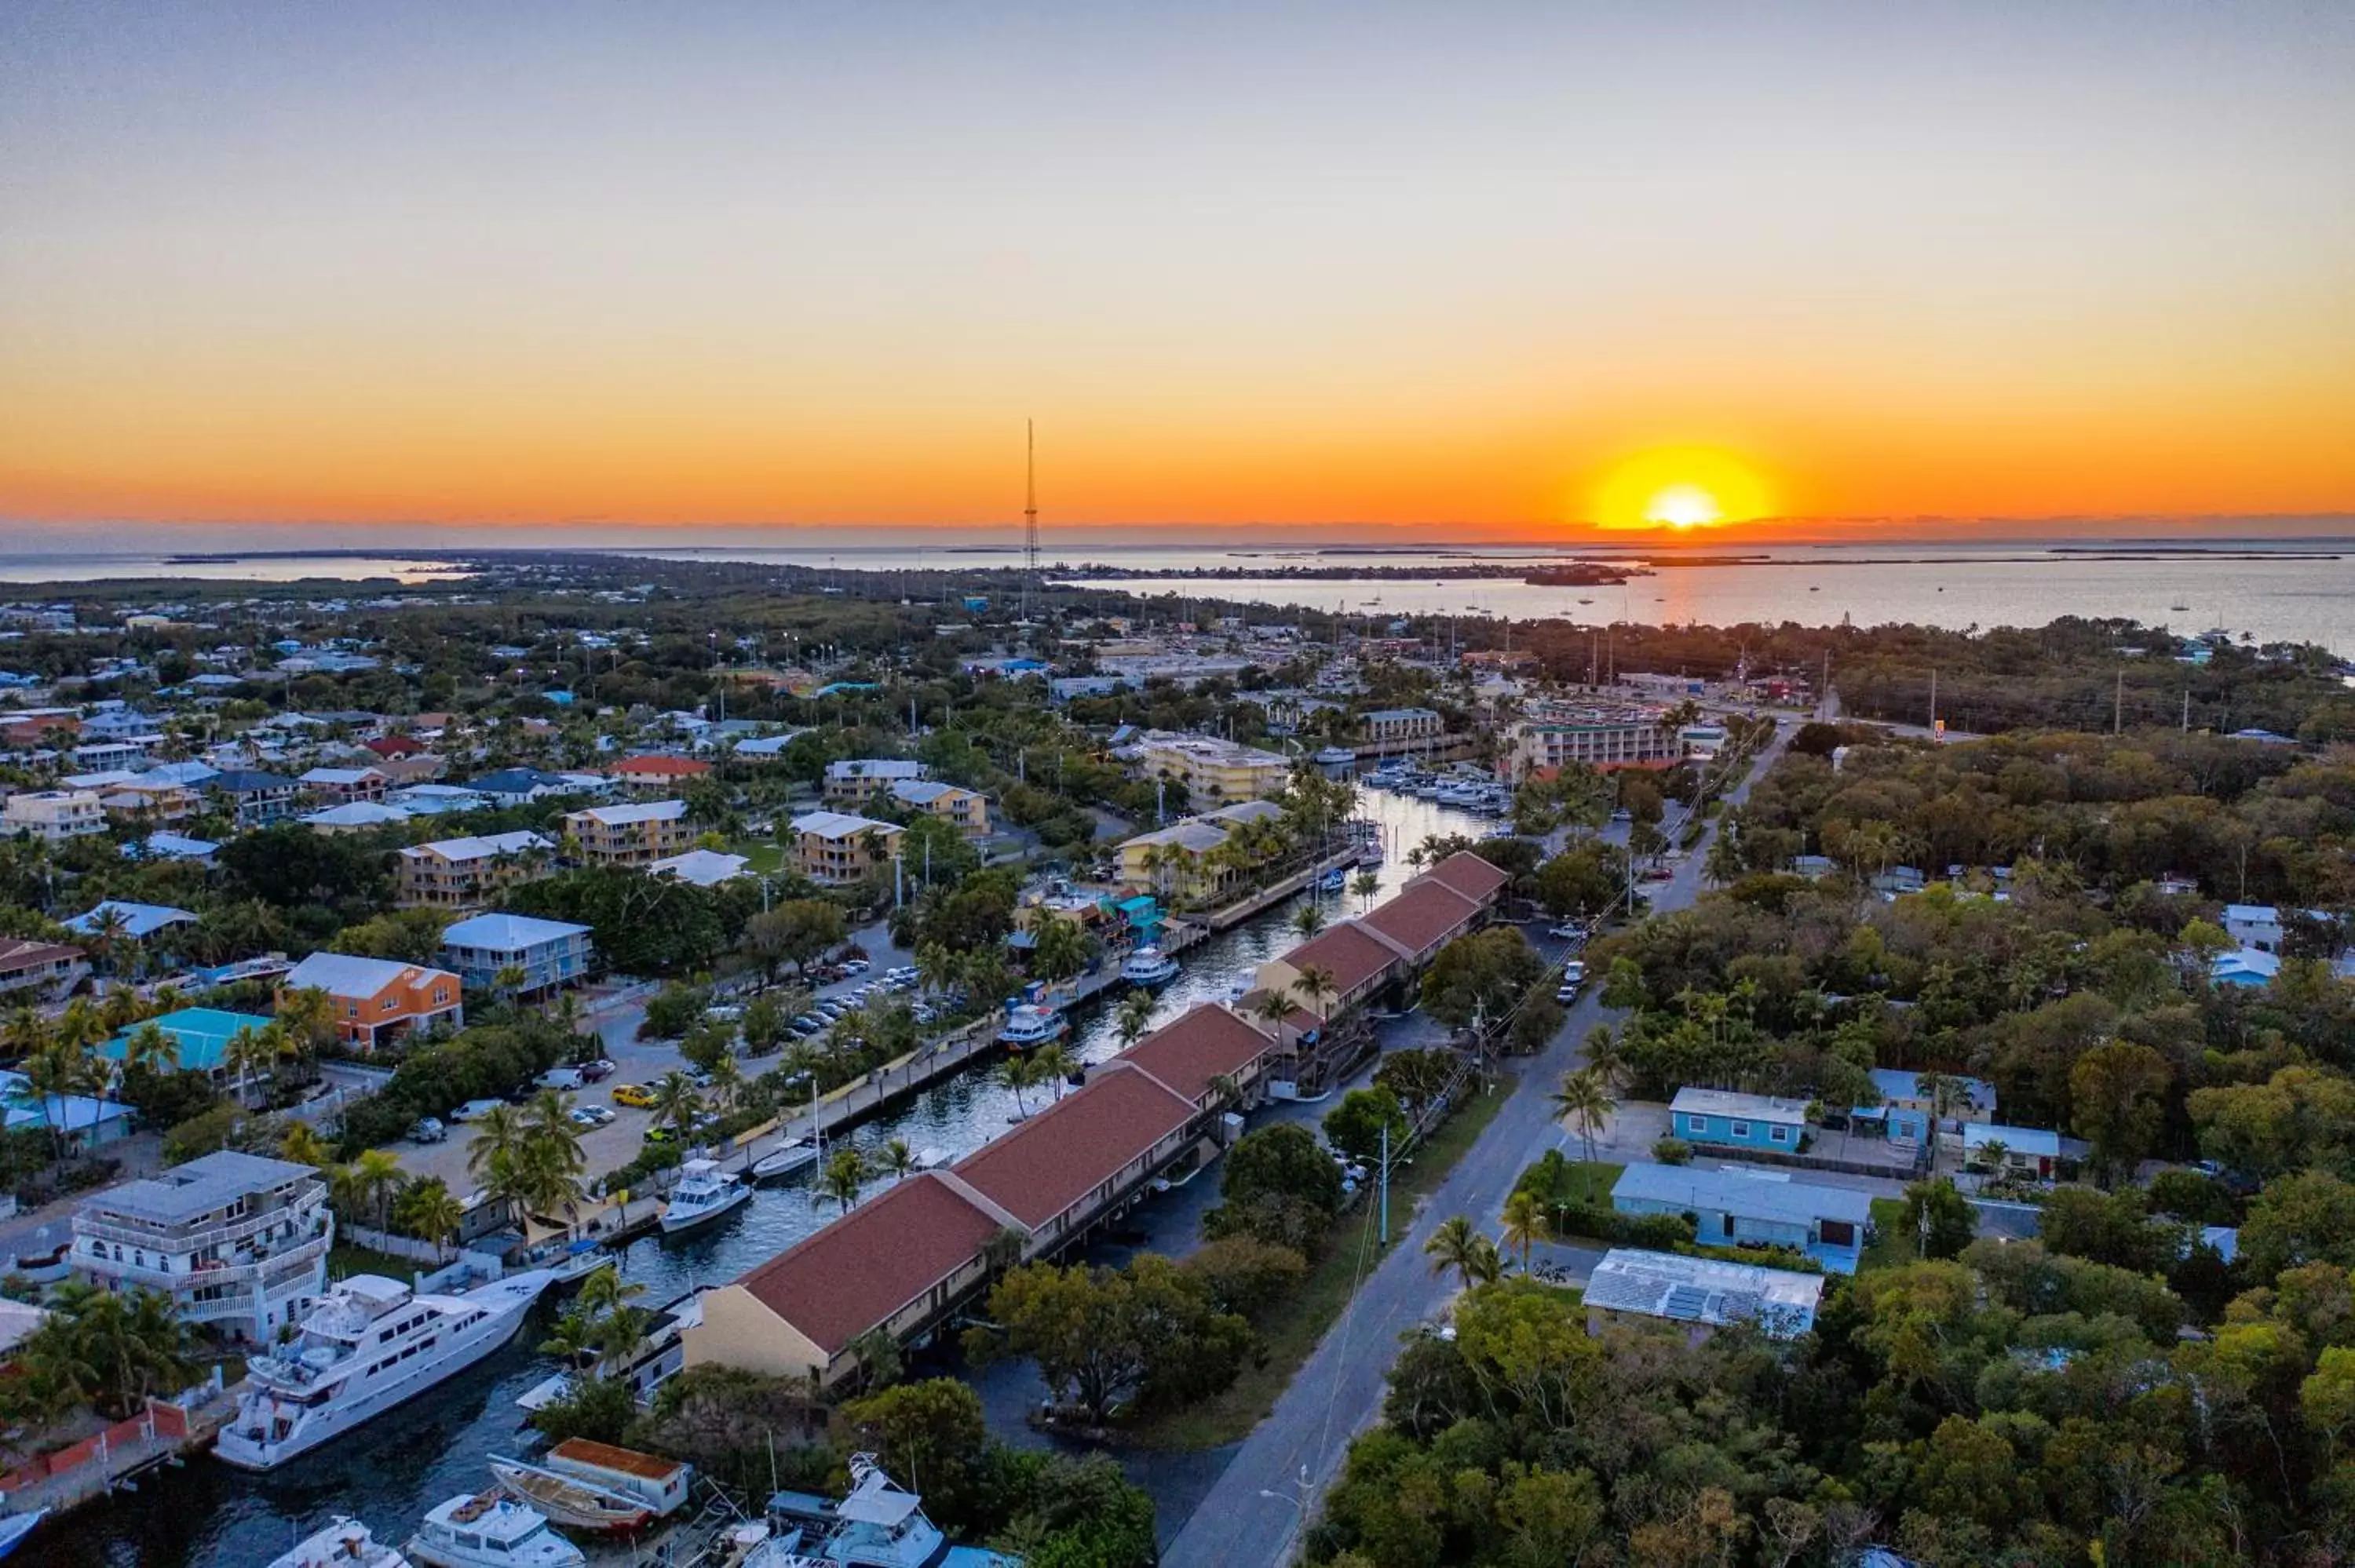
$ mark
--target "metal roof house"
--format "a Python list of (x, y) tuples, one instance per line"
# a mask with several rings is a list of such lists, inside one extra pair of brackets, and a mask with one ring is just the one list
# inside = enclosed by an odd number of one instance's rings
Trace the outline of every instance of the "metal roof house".
[(1756, 1322), (1770, 1339), (1792, 1340), (1811, 1330), (1826, 1281), (1820, 1276), (1636, 1249), (1613, 1248), (1593, 1269), (1583, 1296), (1591, 1332), (1614, 1318), (1637, 1318), (1686, 1326), (1688, 1341), (1698, 1342), (1715, 1329), (1737, 1322)]
[(1671, 1130), (1676, 1137), (1695, 1144), (1795, 1153), (1799, 1150), (1808, 1109), (1804, 1102), (1773, 1097), (1693, 1086), (1680, 1088), (1671, 1103)]
[(1613, 1209), (1626, 1214), (1691, 1214), (1697, 1222), (1697, 1240), (1707, 1245), (1764, 1245), (1787, 1247), (1805, 1254), (1836, 1273), (1856, 1272), (1870, 1216), (1870, 1193), (1860, 1190), (1795, 1180), (1784, 1172), (1635, 1162), (1626, 1166), (1613, 1189)]

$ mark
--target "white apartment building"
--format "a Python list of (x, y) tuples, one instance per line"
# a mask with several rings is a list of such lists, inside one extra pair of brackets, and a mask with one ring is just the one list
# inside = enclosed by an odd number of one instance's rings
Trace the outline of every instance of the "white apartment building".
[(1136, 776), (1149, 779), (1157, 777), (1179, 780), (1187, 787), (1189, 803), (1199, 808), (1222, 802), (1270, 797), (1282, 793), (1290, 779), (1291, 763), (1287, 758), (1226, 739), (1197, 734), (1149, 730), (1114, 755), (1126, 762)]
[(180, 1318), (242, 1341), (266, 1345), (300, 1321), (324, 1292), (334, 1225), (324, 1181), (307, 1165), (225, 1150), (93, 1195), (83, 1202), (73, 1221), (72, 1270), (80, 1278), (116, 1292), (142, 1287), (169, 1294)]
[(104, 832), (106, 825), (101, 797), (93, 790), (69, 789), (26, 792), (9, 796), (0, 810), (0, 831), (13, 836), (28, 836), (54, 842)]
[(1359, 715), (1359, 725), (1368, 740), (1384, 746), (1436, 739), (1444, 734), (1444, 717), (1434, 710), (1420, 707), (1403, 707), (1369, 711)]
[(1573, 707), (1545, 704), (1507, 728), (1507, 747), (1497, 767), (1511, 783), (1555, 777), (1564, 766), (1578, 764), (1605, 771), (1626, 768), (1667, 768), (1683, 758), (1685, 747), (1678, 732), (1664, 723), (1664, 711), (1648, 707), (1610, 706)]

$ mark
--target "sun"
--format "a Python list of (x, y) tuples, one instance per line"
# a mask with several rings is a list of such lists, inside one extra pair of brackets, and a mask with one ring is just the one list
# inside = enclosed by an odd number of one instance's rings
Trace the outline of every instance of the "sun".
[(1731, 452), (1712, 447), (1687, 446), (1653, 449), (1627, 457), (1612, 466), (1594, 488), (1588, 514), (1603, 529), (1687, 532), (1718, 527), (1774, 514), (1772, 496), (1764, 479), (1745, 461)]

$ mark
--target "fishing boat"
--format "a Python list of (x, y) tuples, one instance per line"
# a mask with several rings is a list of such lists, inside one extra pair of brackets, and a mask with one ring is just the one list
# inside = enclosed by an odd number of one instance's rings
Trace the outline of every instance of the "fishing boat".
[(670, 1235), (709, 1223), (751, 1199), (751, 1190), (708, 1159), (690, 1160), (682, 1166), (680, 1181), (671, 1190), (659, 1222), (662, 1232)]
[[(5, 1557), (25, 1540), (46, 1516), (48, 1510), (44, 1509), (28, 1513), (0, 1517), (0, 1557)], [(385, 1564), (382, 1568), (399, 1568), (397, 1562)], [(378, 1568), (377, 1564), (368, 1564), (367, 1568)]]
[(311, 1535), (272, 1562), (269, 1568), (410, 1568), (409, 1560), (393, 1545), (376, 1542), (368, 1525), (339, 1515), (326, 1527)]
[(1315, 754), (1314, 759), (1318, 766), (1334, 767), (1353, 765), (1357, 759), (1357, 754), (1353, 748), (1336, 745), (1323, 747)]
[(581, 1549), (554, 1533), (546, 1518), (528, 1506), (492, 1490), (477, 1494), (462, 1494), (433, 1508), (403, 1549), (411, 1559), (431, 1568), (581, 1568), (587, 1560)]
[(569, 1476), (513, 1458), (492, 1457), (489, 1470), (501, 1488), (558, 1526), (587, 1531), (621, 1533), (638, 1531), (653, 1520), (653, 1508), (638, 1499), (607, 1489), (583, 1478)]
[(1347, 870), (1337, 866), (1327, 870), (1317, 881), (1318, 891), (1326, 893), (1339, 893), (1346, 889), (1348, 879)]
[(1061, 1040), (1069, 1033), (1070, 1024), (1060, 1012), (1050, 1006), (1034, 1003), (1021, 1003), (1008, 1007), (1005, 1022), (996, 1034), (996, 1041), (1013, 1050), (1024, 1051)]
[(356, 1275), (332, 1285), (322, 1303), (304, 1320), (300, 1338), (271, 1354), (255, 1356), (248, 1362), (248, 1389), (213, 1449), (218, 1458), (242, 1468), (266, 1471), (321, 1446), (448, 1379), (511, 1341), (538, 1299), (555, 1279), (550, 1270), (532, 1270), (505, 1277), (458, 1296), (415, 1292), (408, 1284), (374, 1275)]
[(1124, 960), (1120, 971), (1121, 979), (1134, 985), (1149, 988), (1157, 988), (1176, 980), (1181, 969), (1180, 962), (1154, 945), (1146, 944), (1136, 948)]
[(770, 1499), (767, 1520), (772, 1532), (764, 1545), (782, 1548), (782, 1553), (769, 1561), (780, 1565), (806, 1563), (820, 1568), (929, 1568), (934, 1564), (956, 1563), (957, 1568), (1021, 1568), (1021, 1559), (979, 1549), (950, 1545), (943, 1532), (922, 1513), (921, 1497), (894, 1484), (871, 1454), (861, 1453), (850, 1458), (851, 1491), (837, 1502), (806, 1493), (780, 1491)]

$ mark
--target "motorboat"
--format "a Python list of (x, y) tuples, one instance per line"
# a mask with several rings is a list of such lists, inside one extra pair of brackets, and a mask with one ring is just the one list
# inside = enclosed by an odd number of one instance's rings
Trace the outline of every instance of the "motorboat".
[(642, 1499), (606, 1489), (588, 1479), (554, 1471), (517, 1459), (492, 1457), (488, 1468), (501, 1489), (558, 1526), (587, 1531), (621, 1533), (637, 1531), (651, 1521), (655, 1510)]
[(717, 1162), (704, 1158), (686, 1161), (677, 1184), (671, 1189), (658, 1224), (665, 1234), (673, 1234), (709, 1223), (751, 1199), (751, 1189), (720, 1169)]
[(794, 1139), (781, 1143), (778, 1148), (755, 1161), (750, 1168), (750, 1174), (756, 1181), (778, 1179), (794, 1174), (816, 1163), (820, 1157), (820, 1151), (815, 1142), (807, 1139)]
[(771, 1562), (778, 1565), (808, 1563), (820, 1568), (922, 1568), (954, 1560), (962, 1568), (1021, 1568), (1020, 1559), (976, 1549), (951, 1546), (943, 1531), (923, 1514), (921, 1497), (894, 1484), (871, 1454), (860, 1453), (850, 1457), (851, 1490), (838, 1501), (798, 1492), (779, 1492), (771, 1498), (766, 1518), (772, 1532), (765, 1543), (783, 1549)]
[[(27, 1513), (0, 1516), (0, 1557), (5, 1557), (27, 1538), (46, 1516), (48, 1510), (43, 1509)], [(394, 1562), (384, 1564), (381, 1568), (400, 1568), (396, 1555)], [(378, 1564), (368, 1564), (367, 1568), (378, 1568)]]
[(1124, 960), (1120, 971), (1121, 979), (1130, 984), (1149, 988), (1157, 988), (1175, 980), (1181, 969), (1180, 962), (1154, 945), (1148, 944), (1137, 948)]
[(219, 1459), (242, 1468), (266, 1471), (325, 1444), (458, 1373), (509, 1342), (524, 1325), (531, 1307), (556, 1279), (550, 1270), (529, 1270), (454, 1295), (414, 1292), (409, 1285), (376, 1275), (357, 1275), (334, 1284), (289, 1346), (248, 1361), (248, 1389), (213, 1449)]
[(1323, 747), (1314, 754), (1314, 761), (1320, 766), (1332, 767), (1353, 765), (1357, 760), (1357, 752), (1351, 747), (1335, 745)]
[(270, 1568), (410, 1568), (409, 1559), (391, 1544), (375, 1542), (368, 1526), (352, 1519), (337, 1516), (328, 1526), (310, 1535), (271, 1563)]
[(996, 1036), (997, 1042), (1014, 1050), (1028, 1050), (1061, 1040), (1069, 1033), (1069, 1022), (1059, 1010), (1050, 1006), (1034, 1003), (1020, 1003), (1008, 1008), (1005, 1021)]
[(432, 1509), (403, 1548), (411, 1559), (431, 1568), (581, 1568), (587, 1560), (580, 1548), (554, 1533), (547, 1518), (527, 1505), (493, 1491), (453, 1497)]
[(1337, 866), (1328, 870), (1319, 878), (1316, 885), (1319, 891), (1325, 893), (1338, 893), (1347, 889), (1348, 874), (1345, 868)]

